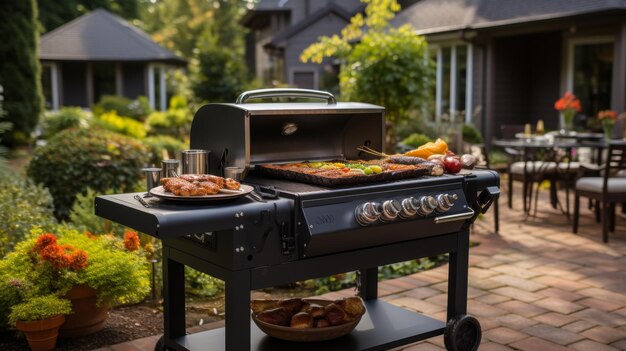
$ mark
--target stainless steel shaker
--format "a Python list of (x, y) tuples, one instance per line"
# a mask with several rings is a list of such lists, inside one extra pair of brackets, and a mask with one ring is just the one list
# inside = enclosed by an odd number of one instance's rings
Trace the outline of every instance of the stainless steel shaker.
[(182, 151), (182, 174), (209, 174), (209, 155), (210, 151), (206, 150), (196, 149), (191, 149)]

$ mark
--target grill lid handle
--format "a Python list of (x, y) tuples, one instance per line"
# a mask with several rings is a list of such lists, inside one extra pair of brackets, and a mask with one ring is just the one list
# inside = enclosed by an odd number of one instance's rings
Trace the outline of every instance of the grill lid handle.
[(324, 91), (306, 89), (286, 88), (280, 88), (278, 89), (260, 89), (243, 92), (236, 100), (236, 104), (244, 104), (249, 99), (272, 98), (280, 97), (295, 98), (306, 98), (326, 100), (329, 105), (337, 104), (336, 98), (331, 93)]

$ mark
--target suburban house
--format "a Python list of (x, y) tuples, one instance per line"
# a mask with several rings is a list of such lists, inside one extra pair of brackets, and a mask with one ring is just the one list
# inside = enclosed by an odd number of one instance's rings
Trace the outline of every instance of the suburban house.
[[(621, 112), (626, 109), (626, 0), (418, 0), (401, 2), (402, 9), (390, 23), (395, 26), (410, 24), (416, 29), (416, 34), (427, 36), (431, 56), (437, 67), (436, 83), (432, 88), (432, 105), (424, 109), (433, 121), (448, 115), (477, 126), (488, 141), (499, 136), (501, 125), (518, 125), (543, 120), (547, 129), (559, 129), (559, 114), (554, 109), (554, 102), (567, 90), (574, 92), (581, 100), (583, 110), (577, 117), (577, 123), (582, 126), (588, 118), (605, 108)], [(250, 28), (249, 63), (266, 82), (276, 80), (301, 87), (325, 89), (320, 78), (333, 62), (320, 65), (303, 65), (298, 58), (302, 50), (320, 36), (339, 33), (347, 21), (347, 17), (362, 9), (355, 1), (315, 1), (263, 0), (244, 19), (244, 24)]]
[(163, 110), (167, 107), (167, 95), (165, 79), (167, 69), (171, 67), (186, 67), (186, 61), (153, 41), (148, 35), (124, 20), (102, 9), (98, 9), (82, 16), (42, 36), (40, 44), (40, 60), (42, 64), (42, 85), (45, 97), (46, 108), (56, 110), (63, 106), (72, 106), (89, 107), (98, 101), (102, 95), (118, 95), (133, 99), (142, 96), (148, 97), (151, 107)]
[(554, 102), (566, 91), (571, 91), (581, 100), (582, 110), (578, 117), (579, 125), (584, 124), (586, 118), (593, 117), (601, 110), (610, 109), (620, 112), (626, 111), (626, 1), (605, 0), (422, 0), (404, 9), (393, 19), (393, 25), (398, 26), (409, 23), (416, 29), (416, 33), (427, 36), (432, 57), (437, 65), (434, 118), (447, 114), (461, 113), (466, 120), (479, 126), (487, 140), (500, 136), (500, 128), (504, 125), (535, 124), (540, 118), (548, 129), (559, 129), (559, 114), (554, 109)]
[(271, 86), (277, 83), (285, 83), (302, 88), (330, 90), (336, 83), (338, 65), (329, 60), (325, 60), (322, 65), (309, 63), (305, 64), (300, 61), (299, 56), (306, 47), (317, 41), (318, 37), (325, 35), (332, 35), (340, 32), (349, 22), (352, 15), (363, 8), (363, 4), (358, 0), (261, 0), (256, 6), (245, 15), (241, 23), (250, 30), (246, 40), (246, 61), (251, 72), (266, 86)]

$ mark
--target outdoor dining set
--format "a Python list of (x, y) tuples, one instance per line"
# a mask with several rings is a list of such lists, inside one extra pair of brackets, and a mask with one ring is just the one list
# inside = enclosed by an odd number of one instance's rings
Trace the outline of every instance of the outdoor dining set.
[[(514, 182), (522, 182), (523, 209), (527, 217), (536, 215), (540, 190), (549, 184), (549, 197), (552, 207), (561, 211), (572, 226), (572, 232), (577, 233), (581, 209), (581, 197), (589, 199), (586, 205), (595, 212), (596, 222), (602, 224), (602, 241), (608, 242), (609, 232), (615, 232), (616, 205), (620, 203), (622, 212), (626, 213), (626, 140), (606, 138), (603, 133), (573, 132), (557, 131), (539, 135), (531, 134), (527, 131), (506, 135), (508, 126), (502, 126), (503, 135), (508, 136), (492, 141), (492, 145), (505, 151), (510, 160), (507, 165), (508, 181), (508, 207), (513, 209)], [(573, 214), (570, 210), (570, 192), (574, 195)], [(563, 189), (565, 193), (564, 202), (559, 197), (558, 189)]]

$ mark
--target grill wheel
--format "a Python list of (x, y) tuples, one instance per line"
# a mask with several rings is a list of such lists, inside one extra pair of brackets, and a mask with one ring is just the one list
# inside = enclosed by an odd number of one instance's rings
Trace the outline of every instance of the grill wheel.
[(472, 316), (466, 315), (460, 315), (449, 320), (444, 331), (444, 343), (447, 351), (477, 351), (480, 344), (482, 333), (480, 324), (477, 319)]

